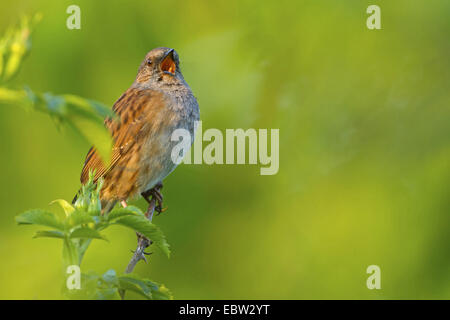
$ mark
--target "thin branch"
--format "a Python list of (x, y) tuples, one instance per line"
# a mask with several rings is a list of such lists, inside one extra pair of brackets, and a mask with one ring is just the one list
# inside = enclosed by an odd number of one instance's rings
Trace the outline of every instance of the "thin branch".
[[(139, 233), (137, 233), (138, 242), (136, 249), (133, 253), (133, 255), (125, 271), (126, 274), (133, 272), (136, 265), (140, 260), (144, 260), (147, 264), (147, 258), (144, 256), (152, 254), (144, 251), (152, 244), (151, 239), (147, 239), (146, 237)], [(151, 195), (151, 201), (148, 200), (148, 195), (143, 194), (144, 198), (148, 201), (149, 205), (145, 215), (151, 223), (153, 216), (154, 212), (156, 209), (159, 213), (162, 212), (162, 197), (159, 192), (162, 187), (162, 184), (158, 184), (153, 190), (155, 190), (157, 194), (151, 192), (151, 190), (149, 192)], [(123, 301), (125, 295), (125, 290), (120, 290), (119, 293)], [(158, 207), (155, 205), (158, 201)]]
[[(140, 260), (144, 260), (147, 264), (147, 258), (144, 256), (150, 254), (145, 252), (146, 248), (152, 244), (151, 240), (138, 233), (137, 232), (138, 242), (137, 247), (126, 269), (125, 273), (131, 273), (134, 269), (136, 265)], [(150, 222), (152, 221), (153, 215), (155, 209), (156, 203), (156, 199), (152, 198), (149, 204), (148, 210), (146, 215)]]
[[(140, 260), (144, 260), (147, 264), (147, 260), (145, 256), (151, 254), (144, 251), (152, 244), (152, 241), (141, 234), (137, 233), (138, 242), (136, 250), (135, 250), (131, 259), (125, 271), (126, 274), (131, 273), (134, 269), (136, 265)], [(146, 215), (150, 222), (152, 220), (156, 204), (156, 201), (153, 197), (149, 203), (149, 206)], [(123, 301), (125, 297), (125, 290), (119, 290), (119, 295)]]

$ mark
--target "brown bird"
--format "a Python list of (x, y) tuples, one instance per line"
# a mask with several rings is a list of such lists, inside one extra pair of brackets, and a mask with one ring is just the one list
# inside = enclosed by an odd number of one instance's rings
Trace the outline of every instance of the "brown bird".
[(104, 162), (94, 147), (90, 149), (87, 155), (81, 175), (81, 183), (85, 184), (88, 180), (90, 170), (95, 171), (94, 183), (102, 177), (104, 182), (100, 195), (103, 211), (108, 213), (118, 201), (125, 207), (127, 199), (141, 195), (150, 203), (149, 196), (155, 196), (158, 202), (157, 211), (161, 212), (162, 198), (160, 191), (163, 179), (175, 169), (176, 165), (172, 160), (171, 156), (172, 148), (178, 143), (170, 140), (174, 130), (181, 128), (188, 130), (191, 136), (191, 145), (194, 138), (194, 123), (199, 120), (199, 109), (197, 101), (181, 73), (179, 57), (174, 49), (160, 47), (152, 50), (148, 53), (139, 68), (137, 76), (130, 88), (123, 93), (113, 106), (113, 110), (118, 119), (106, 118), (105, 124), (111, 133), (114, 141), (111, 158), (108, 163)]

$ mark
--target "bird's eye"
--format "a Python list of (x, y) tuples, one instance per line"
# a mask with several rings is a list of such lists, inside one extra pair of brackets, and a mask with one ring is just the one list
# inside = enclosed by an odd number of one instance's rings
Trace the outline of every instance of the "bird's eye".
[(152, 60), (151, 59), (147, 59), (147, 65), (151, 65), (152, 64)]

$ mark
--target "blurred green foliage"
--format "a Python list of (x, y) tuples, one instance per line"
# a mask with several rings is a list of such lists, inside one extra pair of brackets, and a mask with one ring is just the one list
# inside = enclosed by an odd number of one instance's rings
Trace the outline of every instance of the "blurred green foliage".
[[(37, 231), (34, 238), (54, 238), (62, 240), (63, 244), (62, 258), (63, 262), (63, 268), (66, 272), (66, 276), (71, 277), (67, 272), (68, 268), (75, 266), (81, 267), (82, 260), (92, 241), (96, 239), (106, 240), (105, 236), (100, 232), (113, 225), (118, 225), (127, 227), (144, 236), (163, 251), (168, 257), (170, 253), (169, 246), (162, 231), (149, 220), (140, 209), (132, 206), (124, 208), (117, 208), (103, 214), (99, 195), (103, 184), (102, 178), (94, 185), (94, 174), (90, 173), (88, 182), (82, 186), (73, 205), (62, 199), (55, 200), (51, 203), (57, 203), (64, 210), (64, 216), (59, 216), (52, 212), (41, 209), (29, 210), (16, 216), (15, 220), (20, 225), (36, 225), (51, 228), (51, 230)], [(120, 290), (135, 292), (148, 299), (158, 298), (163, 299), (171, 299), (171, 294), (165, 287), (133, 274), (124, 274), (118, 277), (114, 269), (110, 269), (100, 277), (93, 271), (82, 273), (80, 288), (76, 289), (66, 287), (62, 290), (69, 298), (84, 299), (115, 299), (120, 297)]]
[[(322, 0), (261, 2), (253, 0), (214, 2), (205, 0), (183, 1), (77, 1), (81, 9), (81, 30), (67, 30), (65, 10), (71, 1), (22, 0), (0, 4), (0, 31), (15, 23), (19, 15), (40, 11), (45, 17), (34, 34), (33, 51), (24, 62), (21, 72), (7, 84), (11, 88), (26, 84), (36, 92), (68, 92), (111, 105), (132, 82), (145, 53), (157, 46), (173, 46), (180, 54), (183, 73), (199, 101), (204, 128), (280, 128), (280, 171), (275, 176), (260, 176), (258, 165), (182, 165), (166, 179), (163, 191), (169, 210), (155, 219), (171, 241), (171, 260), (157, 258), (162, 254), (156, 250), (149, 265), (139, 264), (135, 272), (144, 277), (163, 279), (176, 298), (272, 298), (276, 299), (325, 298), (375, 299), (450, 298), (450, 205), (448, 193), (450, 186), (450, 128), (449, 61), (450, 1), (440, 0), (423, 1), (342, 1)], [(71, 198), (79, 187), (79, 173), (90, 143), (69, 129), (60, 134), (47, 116), (1, 105), (0, 120), (3, 213), (0, 226), (0, 268), (1, 298), (60, 298), (61, 275), (58, 244), (53, 240), (31, 241), (26, 229), (15, 227), (13, 216), (30, 208), (43, 207), (53, 198)], [(106, 266), (120, 271), (136, 241), (133, 232), (112, 227), (104, 231), (110, 242), (94, 241), (83, 261), (84, 268), (104, 275)], [(374, 3), (381, 7), (382, 30), (366, 29), (366, 7)], [(381, 266), (381, 290), (366, 289), (366, 267), (373, 264)], [(144, 200), (137, 200), (134, 205), (144, 208)]]
[(113, 116), (111, 109), (104, 106), (100, 103), (69, 94), (56, 96), (49, 93), (39, 94), (34, 92), (28, 87), (18, 90), (11, 89), (4, 86), (8, 82), (17, 74), (26, 57), (31, 50), (31, 36), (36, 24), (42, 19), (41, 14), (35, 14), (32, 18), (22, 17), (20, 25), (16, 28), (9, 28), (5, 34), (0, 40), (0, 84), (4, 84), (0, 88), (0, 103), (5, 104), (15, 105), (43, 112), (49, 115), (55, 120), (58, 125), (62, 123), (68, 124), (94, 145), (105, 159), (109, 158), (112, 145), (110, 135), (103, 123), (105, 116)]
[(22, 17), (19, 27), (15, 28), (10, 27), (5, 34), (0, 40), (0, 81), (9, 81), (16, 75), (24, 59), (31, 49), (31, 35), (35, 26), (42, 18), (40, 14), (36, 14), (31, 19), (25, 16)]

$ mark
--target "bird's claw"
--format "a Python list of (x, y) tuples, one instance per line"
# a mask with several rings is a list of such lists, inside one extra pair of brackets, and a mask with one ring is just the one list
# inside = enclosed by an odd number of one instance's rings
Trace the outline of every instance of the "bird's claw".
[(157, 216), (158, 215), (167, 210), (167, 208), (163, 208), (163, 197), (160, 191), (160, 187), (155, 187), (155, 188), (151, 190), (152, 197), (156, 200), (157, 205), (155, 207), (155, 211), (157, 212)]
[(167, 207), (163, 208), (162, 207), (161, 205), (157, 205), (155, 208), (156, 213), (157, 211), (157, 216), (164, 212), (168, 209)]
[(148, 262), (146, 256), (148, 256), (152, 254), (152, 252), (148, 252), (142, 251), (142, 252), (139, 258), (140, 260), (144, 260), (147, 265)]
[(167, 207), (163, 209), (163, 197), (161, 193), (162, 186), (161, 182), (151, 189), (147, 191), (142, 193), (142, 195), (144, 198), (150, 205), (148, 209), (147, 215), (149, 214), (152, 209), (151, 202), (152, 201), (149, 199), (150, 195), (156, 204), (154, 208), (158, 215), (167, 210)]

